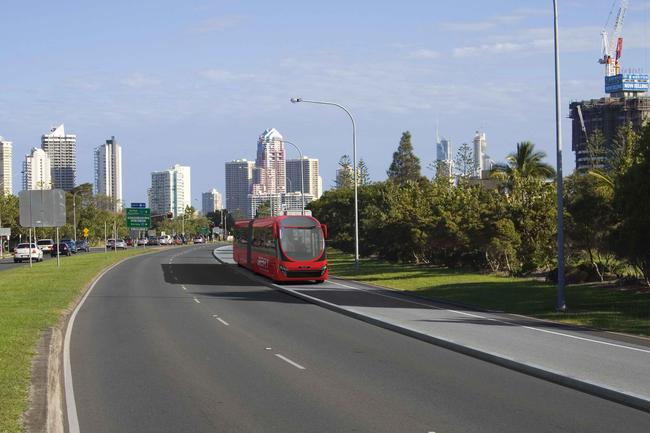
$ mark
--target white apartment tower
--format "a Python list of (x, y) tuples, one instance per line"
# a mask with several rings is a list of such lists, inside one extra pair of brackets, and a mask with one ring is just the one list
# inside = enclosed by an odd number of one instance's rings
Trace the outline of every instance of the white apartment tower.
[(209, 213), (217, 211), (222, 209), (222, 199), (221, 194), (214, 188), (208, 192), (202, 193), (202, 214), (206, 215)]
[(243, 217), (248, 216), (248, 195), (251, 191), (253, 178), (253, 171), (256, 164), (252, 161), (242, 159), (225, 163), (225, 184), (226, 208), (230, 214), (234, 214), (238, 213)]
[(255, 165), (252, 194), (267, 193), (282, 193), (286, 192), (286, 168), (284, 144), (282, 135), (275, 128), (271, 128), (266, 130), (258, 137), (257, 150), (257, 156)]
[(286, 160), (286, 180), (287, 178), (286, 189), (287, 192), (301, 192), (301, 165), (303, 171), (302, 175), (304, 176), (304, 194), (311, 194), (314, 198), (318, 199), (322, 194), (319, 187), (319, 160), (314, 158), (308, 158), (306, 155), (302, 160), (298, 159)]
[(157, 215), (172, 212), (174, 217), (184, 214), (187, 206), (191, 206), (191, 174), (190, 167), (176, 164), (169, 170), (151, 172), (151, 187), (149, 190), (149, 204), (152, 214)]
[(23, 190), (47, 190), (52, 189), (51, 166), (50, 158), (47, 155), (42, 149), (37, 148), (33, 148), (30, 155), (26, 155), (23, 164)]
[(12, 184), (12, 142), (8, 141), (1, 136), (0, 137), (0, 195), (8, 195), (12, 194), (13, 187)]
[(97, 194), (106, 196), (112, 198), (112, 210), (115, 212), (120, 212), (123, 206), (122, 193), (122, 148), (116, 141), (114, 135), (110, 139), (106, 140), (105, 144), (101, 145), (95, 149), (94, 161), (95, 177), (95, 189)]
[(76, 135), (65, 133), (64, 124), (51, 128), (50, 133), (42, 136), (41, 141), (41, 147), (47, 154), (51, 161), (51, 172), (53, 187), (62, 189), (68, 193), (74, 188), (76, 181)]
[(475, 167), (475, 177), (480, 178), (484, 178), (488, 176), (488, 172), (492, 169), (492, 162), (486, 152), (487, 151), (486, 134), (483, 132), (476, 131), (473, 142), (474, 146), (474, 154), (473, 152)]

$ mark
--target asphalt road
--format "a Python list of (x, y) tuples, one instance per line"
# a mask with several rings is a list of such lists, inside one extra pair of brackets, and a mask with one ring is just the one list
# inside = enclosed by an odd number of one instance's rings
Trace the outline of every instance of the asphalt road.
[(211, 256), (212, 246), (170, 250), (130, 259), (104, 275), (77, 314), (71, 341), (71, 368), (80, 432), (458, 432), (650, 432), (649, 414), (431, 345), (312, 305), (248, 279), (229, 265), (218, 265)]

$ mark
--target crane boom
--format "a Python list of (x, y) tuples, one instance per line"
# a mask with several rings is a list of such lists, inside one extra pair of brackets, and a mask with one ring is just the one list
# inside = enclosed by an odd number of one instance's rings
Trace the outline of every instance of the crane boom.
[[(603, 54), (599, 62), (606, 65), (606, 76), (611, 76), (618, 73), (618, 60), (620, 57), (622, 45), (622, 39), (621, 34), (626, 12), (629, 5), (629, 0), (621, 0), (620, 5), (614, 24), (610, 33), (605, 29), (601, 32)], [(613, 58), (614, 54), (617, 57)]]

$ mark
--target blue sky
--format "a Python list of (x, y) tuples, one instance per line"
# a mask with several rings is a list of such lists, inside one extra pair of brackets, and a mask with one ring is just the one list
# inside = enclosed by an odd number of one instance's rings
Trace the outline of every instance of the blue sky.
[[(300, 145), (306, 155), (320, 159), (325, 189), (331, 186), (340, 156), (351, 151), (351, 125), (344, 112), (332, 107), (289, 103), (291, 96), (340, 102), (352, 111), (358, 123), (358, 156), (366, 160), (373, 180), (383, 180), (402, 132), (409, 129), (425, 175), (434, 175), (424, 167), (434, 159), (436, 121), (441, 135), (451, 140), (455, 151), (462, 142), (471, 142), (475, 130), (486, 131), (489, 156), (501, 162), (519, 141), (531, 140), (555, 162), (552, 26), (552, 1), (449, 2), (431, 1), (236, 1), (116, 1), (106, 2), (66, 1), (1, 2), (2, 34), (0, 41), (0, 134), (14, 143), (14, 191), (19, 189), (22, 158), (55, 123), (78, 136), (78, 182), (93, 181), (92, 150), (114, 134), (123, 147), (124, 202), (145, 201), (151, 171), (165, 169), (178, 162), (192, 167), (192, 194), (200, 207), (200, 193), (214, 187), (224, 192), (224, 162), (241, 158), (254, 159), (257, 136), (266, 128), (276, 127), (287, 139)], [(559, 0), (563, 116), (567, 115), (569, 101), (603, 97), (603, 67), (596, 62), (601, 50), (600, 34), (612, 6), (612, 0)], [(623, 67), (650, 71), (650, 0), (631, 0), (624, 27)], [(569, 120), (563, 122), (565, 173), (573, 171)]]

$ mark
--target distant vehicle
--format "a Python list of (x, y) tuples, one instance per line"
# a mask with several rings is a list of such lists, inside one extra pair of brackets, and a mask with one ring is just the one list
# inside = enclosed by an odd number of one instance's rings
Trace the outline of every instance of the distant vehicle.
[(126, 242), (122, 239), (116, 239), (118, 240), (112, 239), (108, 239), (107, 244), (107, 248), (112, 249), (127, 249), (127, 247)]
[(175, 236), (173, 239), (172, 243), (176, 245), (180, 245), (184, 242), (182, 240), (179, 236)]
[(57, 251), (59, 251), (59, 255), (71, 256), (72, 252), (68, 244), (66, 243), (60, 242), (62, 243), (59, 243), (57, 248), (57, 244), (54, 244), (52, 248), (51, 253), (52, 257), (57, 255)]
[(148, 239), (146, 238), (139, 238), (137, 241), (137, 245), (140, 246), (144, 246), (148, 244)]
[(171, 245), (172, 243), (172, 241), (171, 236), (167, 235), (163, 235), (159, 237), (159, 244), (162, 245)]
[(37, 246), (45, 253), (49, 253), (55, 243), (54, 240), (50, 239), (41, 239), (37, 241)]
[(80, 241), (79, 241), (76, 246), (77, 247), (77, 251), (83, 251), (88, 252), (90, 251), (89, 244), (87, 240), (88, 239), (84, 239)]
[(266, 276), (275, 281), (296, 281), (313, 280), (317, 282), (322, 282), (328, 279), (328, 265), (325, 248), (325, 240), (327, 236), (327, 227), (311, 216), (285, 216), (262, 218), (250, 220), (236, 221), (234, 229), (233, 256), (235, 262), (255, 272)]
[(15, 247), (14, 252), (14, 262), (18, 263), (24, 260), (29, 260), (31, 255), (32, 261), (36, 261), (38, 262), (43, 260), (43, 251), (34, 243), (20, 243)]
[(68, 244), (69, 247), (72, 254), (76, 254), (77, 252), (77, 248), (76, 241), (75, 241), (71, 239), (63, 239), (59, 242)]
[(193, 242), (194, 244), (198, 244), (205, 243), (205, 239), (204, 238), (200, 236), (196, 236), (195, 238), (194, 236)]
[(129, 237), (124, 239), (128, 247), (129, 246), (134, 246), (134, 241), (133, 239)]
[(155, 236), (150, 236), (148, 239), (148, 245), (160, 245), (159, 238)]

